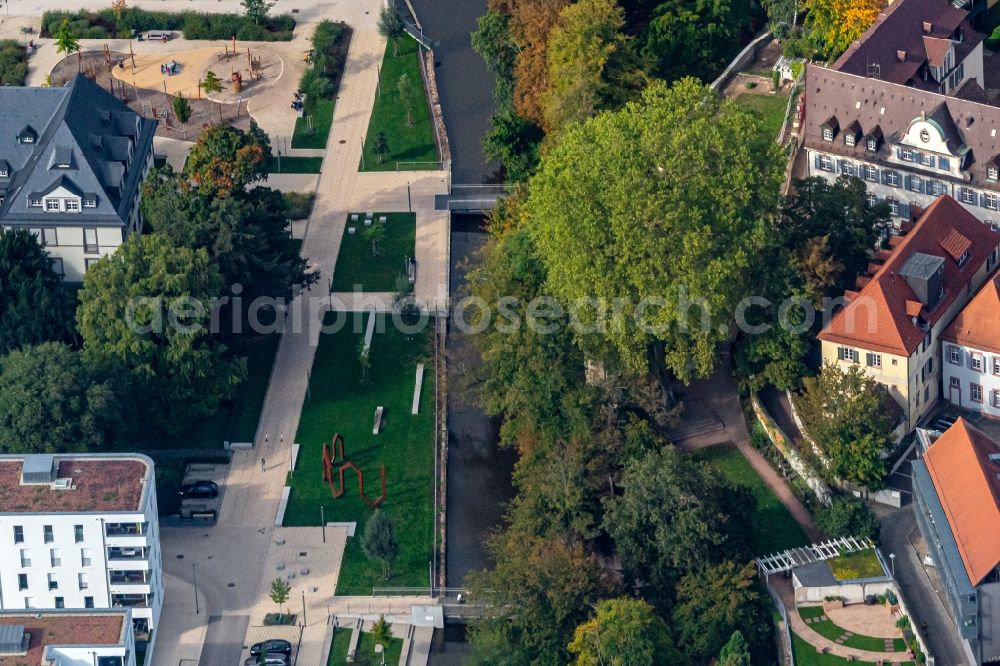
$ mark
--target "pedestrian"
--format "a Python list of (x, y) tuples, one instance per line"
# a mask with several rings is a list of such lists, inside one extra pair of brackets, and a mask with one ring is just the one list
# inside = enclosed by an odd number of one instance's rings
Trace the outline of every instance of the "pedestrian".
[(265, 460), (262, 456), (260, 463), (261, 465), (261, 470), (264, 471), (265, 469)]

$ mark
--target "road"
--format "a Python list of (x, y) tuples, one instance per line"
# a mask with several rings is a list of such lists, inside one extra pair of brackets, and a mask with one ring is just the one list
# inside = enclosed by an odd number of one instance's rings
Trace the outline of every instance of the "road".
[(917, 529), (911, 504), (884, 517), (881, 523), (881, 548), (884, 553), (896, 554), (894, 567), (896, 580), (915, 626), (926, 626), (922, 633), (937, 664), (944, 666), (958, 666), (967, 663), (952, 619), (932, 587), (910, 542), (909, 535)]

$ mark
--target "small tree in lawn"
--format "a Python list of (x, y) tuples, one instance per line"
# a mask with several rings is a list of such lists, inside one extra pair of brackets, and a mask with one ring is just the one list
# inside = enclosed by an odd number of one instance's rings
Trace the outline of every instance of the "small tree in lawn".
[(375, 643), (383, 646), (383, 656), (392, 639), (392, 624), (386, 620), (383, 613), (374, 624), (371, 631), (372, 637)]
[(381, 131), (376, 134), (373, 147), (378, 158), (378, 163), (380, 164), (384, 163), (386, 154), (389, 152), (389, 147), (387, 138), (384, 132)]
[(64, 18), (55, 37), (57, 53), (64, 53), (68, 55), (74, 53), (78, 54), (78, 72), (82, 72), (82, 54), (78, 40), (75, 33), (71, 27), (68, 18)]
[(275, 3), (264, 0), (242, 0), (241, 4), (244, 8), (246, 17), (250, 19), (256, 24), (260, 24), (265, 20), (268, 13)]
[(379, 257), (381, 253), (381, 244), (385, 237), (385, 225), (376, 222), (365, 228), (363, 232), (365, 239), (369, 241), (371, 248), (371, 258)]
[(205, 72), (204, 79), (200, 82), (199, 87), (207, 94), (219, 92), (223, 90), (223, 85), (222, 81), (211, 69)]
[(192, 111), (187, 99), (183, 97), (183, 93), (179, 93), (172, 102), (173, 111), (179, 122), (186, 123), (190, 118)]
[(379, 561), (382, 565), (384, 578), (388, 579), (390, 575), (390, 567), (393, 561), (399, 556), (399, 546), (391, 520), (377, 508), (366, 524), (362, 546), (365, 555), (370, 559)]
[(397, 89), (401, 103), (404, 107), (406, 111), (406, 125), (411, 128), (414, 122), (413, 115), (413, 105), (414, 89), (412, 81), (408, 75), (404, 73), (400, 77), (397, 83)]
[(362, 372), (361, 382), (364, 384), (368, 381), (370, 366), (370, 349), (366, 348), (364, 339), (363, 338), (359, 340), (358, 351), (358, 362)]
[(283, 578), (275, 578), (271, 584), (270, 599), (278, 605), (279, 609), (279, 616), (282, 615), (282, 607), (288, 601), (290, 594), (290, 586)]
[(402, 16), (394, 1), (390, 1), (381, 7), (378, 18), (378, 28), (380, 35), (387, 39), (392, 41), (394, 52), (394, 57), (398, 57), (399, 53), (398, 38), (403, 37), (405, 25)]

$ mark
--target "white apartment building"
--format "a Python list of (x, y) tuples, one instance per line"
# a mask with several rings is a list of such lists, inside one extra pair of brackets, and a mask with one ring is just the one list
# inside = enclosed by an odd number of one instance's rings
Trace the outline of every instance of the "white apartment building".
[(160, 551), (153, 461), (138, 454), (35, 454), (20, 456), (0, 456), (0, 578), (0, 611), (83, 609), (129, 609), (136, 640), (150, 642), (146, 652), (151, 652), (163, 600), (162, 560)]
[(137, 660), (130, 610), (86, 611), (47, 611), (43, 613), (0, 612), (0, 664), (25, 664), (29, 666), (143, 666)]
[(956, 406), (1000, 419), (1000, 273), (993, 275), (957, 317), (942, 336), (943, 397)]

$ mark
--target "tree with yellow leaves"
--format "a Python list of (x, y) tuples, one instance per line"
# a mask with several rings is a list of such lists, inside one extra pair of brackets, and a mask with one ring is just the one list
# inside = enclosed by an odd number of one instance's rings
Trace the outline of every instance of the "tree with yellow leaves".
[(874, 23), (879, 13), (885, 6), (885, 0), (806, 0), (805, 5), (808, 12), (805, 25), (811, 32), (811, 36), (816, 48), (831, 60), (839, 56)]

